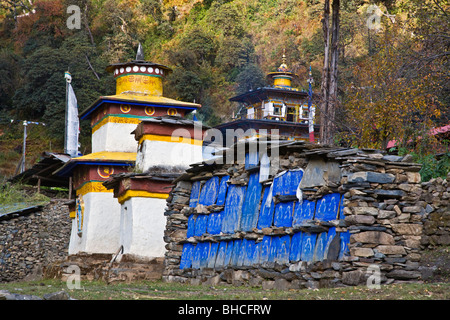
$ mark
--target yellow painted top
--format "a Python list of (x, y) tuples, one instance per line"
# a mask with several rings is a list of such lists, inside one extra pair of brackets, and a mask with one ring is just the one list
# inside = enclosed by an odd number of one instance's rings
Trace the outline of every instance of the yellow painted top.
[(102, 151), (100, 152), (92, 153), (72, 159), (74, 161), (136, 161), (136, 157), (137, 153), (129, 152), (114, 152)]
[(108, 96), (104, 96), (100, 98), (104, 99), (108, 99), (124, 101), (144, 103), (152, 103), (165, 105), (178, 106), (189, 106), (195, 108), (200, 108), (202, 105), (194, 103), (180, 101), (162, 96), (158, 96), (146, 94), (135, 92), (126, 92), (124, 93)]

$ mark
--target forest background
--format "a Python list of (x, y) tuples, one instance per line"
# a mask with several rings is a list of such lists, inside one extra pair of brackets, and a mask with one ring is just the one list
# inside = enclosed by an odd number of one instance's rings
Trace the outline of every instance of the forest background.
[[(70, 71), (80, 112), (101, 96), (115, 94), (114, 78), (104, 70), (108, 64), (134, 60), (139, 41), (143, 46), (146, 60), (166, 65), (174, 69), (164, 83), (164, 96), (203, 104), (197, 115), (198, 119), (211, 126), (230, 121), (239, 110), (239, 106), (227, 100), (236, 94), (267, 85), (265, 74), (279, 67), (284, 49), (289, 68), (300, 76), (293, 86), (307, 91), (308, 70), (311, 65), (314, 93), (320, 93), (324, 53), (324, 35), (322, 29), (324, 0), (236, 0), (232, 1), (190, 0), (0, 0), (0, 178), (12, 176), (22, 153), (23, 120), (39, 122), (28, 126), (27, 168), (36, 162), (43, 151), (63, 152), (65, 101), (65, 71)], [(423, 177), (444, 176), (450, 166), (447, 140), (438, 140), (430, 134), (430, 129), (450, 125), (449, 69), (450, 37), (448, 0), (347, 0), (340, 3), (338, 79), (338, 101), (335, 122), (337, 130), (333, 143), (343, 146), (385, 148), (389, 140), (397, 140), (399, 153), (412, 153), (417, 161), (424, 163)], [(70, 4), (81, 8), (81, 29), (67, 28), (67, 8)], [(82, 154), (90, 153), (90, 124), (82, 120), (80, 141)]]

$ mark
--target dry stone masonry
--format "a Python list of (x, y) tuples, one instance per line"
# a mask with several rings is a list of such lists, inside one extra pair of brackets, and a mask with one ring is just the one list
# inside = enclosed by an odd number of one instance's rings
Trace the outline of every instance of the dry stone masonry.
[[(192, 165), (185, 174), (175, 181), (175, 187), (167, 200), (165, 237), (166, 247), (164, 280), (172, 282), (204, 283), (212, 285), (223, 283), (260, 286), (267, 288), (313, 288), (365, 284), (373, 273), (378, 271), (381, 284), (403, 281), (420, 281), (419, 263), (423, 246), (424, 224), (437, 223), (429, 228), (435, 230), (433, 235), (427, 235), (425, 242), (442, 241), (448, 226), (448, 222), (430, 222), (426, 217), (436, 215), (448, 217), (448, 191), (446, 182), (438, 185), (440, 200), (424, 198), (432, 187), (422, 186), (419, 171), (421, 166), (404, 157), (386, 155), (378, 150), (331, 148), (299, 142), (289, 142), (279, 145), (279, 159), (271, 159), (269, 179), (259, 182), (264, 170), (260, 156), (247, 153), (245, 164), (209, 164), (205, 162)], [(441, 208), (446, 202), (447, 208)]]
[(68, 215), (68, 209), (64, 204), (68, 200), (53, 200), (45, 206), (41, 210), (21, 215), (11, 215), (3, 218), (0, 222), (0, 282), (5, 282), (21, 280), (28, 276), (41, 276), (46, 266), (56, 261), (62, 260), (67, 257), (71, 225)]

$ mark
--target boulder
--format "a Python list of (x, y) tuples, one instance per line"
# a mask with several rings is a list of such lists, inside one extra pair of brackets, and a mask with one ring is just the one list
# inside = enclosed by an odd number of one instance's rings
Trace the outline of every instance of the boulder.
[(367, 243), (377, 244), (388, 245), (394, 245), (395, 243), (393, 236), (385, 232), (373, 231), (365, 231), (367, 232), (363, 232), (357, 233), (352, 235), (352, 239), (356, 241), (356, 242)]
[(405, 255), (406, 253), (406, 252), (403, 246), (391, 245), (380, 245), (375, 248), (379, 251), (377, 252), (379, 252), (386, 255)]

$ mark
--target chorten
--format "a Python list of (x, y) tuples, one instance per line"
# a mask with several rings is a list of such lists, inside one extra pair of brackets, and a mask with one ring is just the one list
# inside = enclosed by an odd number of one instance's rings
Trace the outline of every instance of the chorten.
[[(127, 173), (135, 166), (137, 151), (139, 143), (135, 138), (133, 132), (141, 121), (163, 116), (174, 116), (183, 117), (188, 113), (202, 106), (198, 104), (175, 100), (163, 96), (163, 78), (172, 71), (169, 67), (159, 64), (145, 61), (141, 44), (139, 46), (136, 59), (128, 62), (109, 65), (106, 70), (112, 73), (116, 81), (116, 95), (101, 96), (79, 115), (81, 119), (90, 119), (92, 131), (92, 153), (72, 159), (54, 174), (72, 178), (74, 190), (76, 191), (76, 203), (71, 207), (72, 230), (69, 248), (69, 254), (76, 254), (80, 252), (93, 253), (104, 253), (111, 254), (117, 251), (120, 246), (121, 214), (121, 205), (114, 197), (113, 190), (106, 187), (102, 184), (114, 174)], [(160, 136), (154, 135), (146, 138), (157, 140)]]

